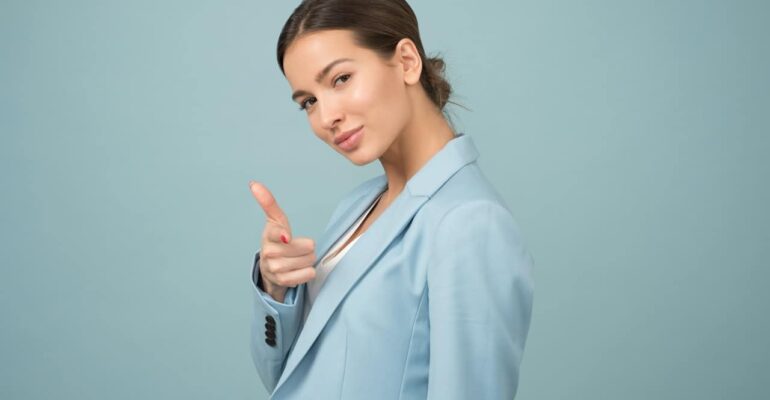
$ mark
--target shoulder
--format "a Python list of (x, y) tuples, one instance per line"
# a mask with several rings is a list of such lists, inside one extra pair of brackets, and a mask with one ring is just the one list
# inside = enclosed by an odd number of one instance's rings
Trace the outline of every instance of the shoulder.
[(428, 275), (435, 279), (436, 272), (445, 273), (457, 267), (459, 276), (464, 276), (462, 266), (474, 265), (480, 270), (504, 274), (521, 274), (528, 277), (534, 264), (534, 259), (528, 248), (526, 239), (508, 206), (501, 196), (484, 176), (474, 163), (462, 170), (433, 196), (426, 206), (431, 216), (430, 221), (423, 226), (423, 232), (426, 236), (424, 243), (431, 261)]
[[(461, 169), (449, 179), (433, 194), (420, 211), (423, 217), (430, 220), (432, 225), (437, 226), (441, 223), (445, 225), (454, 221), (462, 222), (465, 215), (481, 209), (489, 210), (493, 214), (507, 215), (513, 223), (512, 213), (504, 199), (483, 173), (476, 162), (469, 164)], [(452, 218), (448, 219), (451, 214)]]

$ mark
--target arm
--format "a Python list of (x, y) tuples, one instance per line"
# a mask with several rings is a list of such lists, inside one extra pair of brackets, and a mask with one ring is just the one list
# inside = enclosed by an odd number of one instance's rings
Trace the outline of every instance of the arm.
[(517, 227), (509, 211), (499, 204), (486, 201), (477, 201), (462, 205), (448, 212), (442, 219), (438, 226), (428, 273), (430, 340), (430, 357), (428, 399), (444, 400), (477, 398), (484, 399), (512, 399), (516, 394), (520, 366), (531, 317), (533, 290), (532, 270), (533, 260), (525, 248)]
[[(277, 384), (283, 370), (288, 353), (295, 339), (301, 328), (304, 299), (304, 288), (300, 285), (288, 289), (283, 303), (277, 302), (257, 285), (261, 277), (259, 266), (260, 253), (257, 251), (252, 272), (252, 279), (254, 294), (254, 313), (252, 321), (250, 342), (252, 359), (263, 383), (270, 394)], [(267, 326), (272, 324), (273, 328)]]

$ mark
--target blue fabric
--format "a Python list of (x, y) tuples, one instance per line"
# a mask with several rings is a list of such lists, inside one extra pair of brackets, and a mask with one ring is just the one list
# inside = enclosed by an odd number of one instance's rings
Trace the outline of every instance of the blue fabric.
[[(469, 136), (461, 133), (443, 147), (407, 183), (405, 188), (364, 233), (327, 278), (304, 325), (301, 321), (306, 284), (290, 289), (284, 303), (278, 303), (254, 285), (254, 320), (251, 338), (252, 357), (260, 377), (273, 399), (512, 399), (516, 393), (521, 362), (530, 322), (533, 298), (532, 260), (510, 210), (477, 166), (478, 151)], [(340, 201), (316, 249), (319, 260), (388, 185), (384, 174), (360, 184)], [(265, 317), (275, 318), (277, 336), (274, 347), (266, 344)], [(252, 272), (253, 283), (259, 274), (258, 251)]]

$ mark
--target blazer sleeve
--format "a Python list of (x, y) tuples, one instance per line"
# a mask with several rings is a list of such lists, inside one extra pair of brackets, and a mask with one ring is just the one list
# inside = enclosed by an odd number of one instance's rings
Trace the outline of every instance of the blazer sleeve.
[(285, 365), (286, 358), (301, 328), (305, 291), (302, 284), (288, 289), (283, 303), (278, 302), (256, 285), (260, 276), (259, 265), (260, 253), (259, 250), (256, 254), (252, 271), (252, 281), (254, 300), (254, 312), (252, 321), (250, 343), (252, 360), (265, 387), (269, 393), (273, 391), (278, 382)]
[(508, 209), (498, 203), (484, 200), (466, 203), (449, 211), (438, 224), (428, 268), (429, 319), (430, 329), (430, 355), (428, 399), (440, 400), (480, 398), (485, 399), (513, 399), (517, 391), (519, 371), (530, 323), (533, 300), (532, 258), (526, 249), (516, 224)]

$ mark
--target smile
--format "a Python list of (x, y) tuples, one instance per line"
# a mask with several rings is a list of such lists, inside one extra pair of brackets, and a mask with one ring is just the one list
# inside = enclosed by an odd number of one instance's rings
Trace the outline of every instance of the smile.
[(362, 127), (355, 131), (342, 141), (337, 144), (340, 148), (346, 151), (350, 151), (355, 149), (359, 144), (364, 132)]

